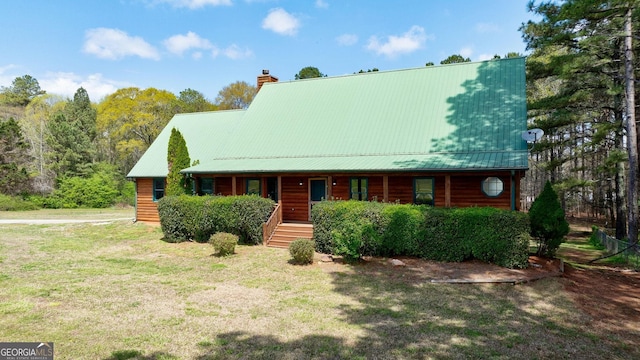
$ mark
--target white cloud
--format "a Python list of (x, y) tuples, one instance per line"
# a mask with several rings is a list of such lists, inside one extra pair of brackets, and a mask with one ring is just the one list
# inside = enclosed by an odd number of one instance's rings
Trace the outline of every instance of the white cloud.
[(470, 47), (465, 47), (461, 49), (460, 49), (459, 53), (462, 57), (466, 58), (470, 58), (473, 53), (473, 49)]
[(232, 44), (232, 45), (221, 51), (227, 57), (234, 60), (244, 59), (253, 56), (253, 52), (247, 48), (243, 49), (242, 49), (238, 46), (236, 44)]
[(211, 57), (215, 59), (217, 57), (218, 57), (221, 51), (218, 47), (214, 46), (211, 51)]
[(105, 79), (102, 74), (98, 73), (92, 74), (85, 77), (72, 73), (60, 72), (55, 73), (48, 73), (43, 79), (39, 80), (40, 87), (50, 94), (56, 94), (65, 96), (69, 98), (73, 97), (78, 88), (83, 87), (89, 95), (92, 102), (98, 102), (106, 96), (113, 93), (118, 89), (124, 87), (133, 86), (128, 83)]
[(336, 38), (336, 42), (337, 41), (339, 45), (346, 46), (350, 46), (356, 44), (358, 41), (358, 36), (353, 34), (343, 34), (337, 37)]
[(279, 34), (292, 36), (296, 34), (298, 30), (301, 25), (299, 20), (288, 12), (281, 8), (277, 8), (269, 11), (269, 14), (265, 18), (262, 23), (262, 28), (268, 30), (272, 31)]
[(371, 50), (380, 55), (384, 55), (388, 57), (395, 57), (401, 54), (405, 54), (413, 52), (421, 48), (427, 39), (424, 28), (415, 25), (410, 28), (410, 30), (400, 36), (391, 35), (387, 37), (387, 41), (383, 43), (375, 36), (370, 37), (367, 49)]
[(180, 8), (198, 9), (207, 6), (229, 6), (233, 5), (232, 0), (156, 0), (152, 3), (166, 3), (172, 5), (173, 7)]
[(120, 59), (129, 56), (137, 56), (148, 59), (159, 60), (160, 56), (155, 48), (146, 42), (143, 38), (129, 36), (126, 32), (116, 29), (102, 28), (88, 29), (85, 34), (85, 41), (83, 49), (84, 52), (95, 55), (100, 58), (114, 60)]
[(183, 55), (184, 52), (191, 49), (200, 49), (205, 50), (212, 49), (213, 47), (209, 40), (202, 38), (195, 33), (190, 31), (185, 35), (175, 35), (167, 39), (163, 42), (168, 51), (175, 54), (179, 55)]
[(329, 4), (323, 0), (316, 0), (315, 5), (318, 8), (325, 8), (325, 9), (329, 7)]
[(476, 32), (481, 33), (495, 33), (500, 32), (500, 28), (498, 25), (491, 23), (476, 23), (475, 28)]

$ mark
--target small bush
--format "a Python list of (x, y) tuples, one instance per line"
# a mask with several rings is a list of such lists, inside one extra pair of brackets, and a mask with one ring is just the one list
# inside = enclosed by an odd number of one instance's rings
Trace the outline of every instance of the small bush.
[(238, 242), (238, 236), (230, 233), (219, 232), (211, 236), (209, 243), (212, 245), (219, 256), (226, 256), (235, 253), (235, 247)]
[(308, 264), (313, 262), (315, 247), (313, 240), (301, 238), (298, 238), (292, 242), (289, 246), (289, 251), (295, 263), (302, 264)]

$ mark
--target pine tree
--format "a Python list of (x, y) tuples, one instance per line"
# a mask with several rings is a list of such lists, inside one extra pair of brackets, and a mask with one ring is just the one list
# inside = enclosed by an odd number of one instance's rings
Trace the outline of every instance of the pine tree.
[(48, 155), (51, 161), (51, 168), (56, 174), (59, 181), (61, 177), (88, 177), (92, 174), (95, 157), (96, 119), (96, 111), (92, 106), (88, 95), (85, 89), (79, 88), (74, 96), (73, 100), (68, 101), (63, 110), (53, 116), (48, 125), (47, 143), (52, 150)]
[(166, 195), (192, 194), (191, 181), (181, 173), (180, 171), (190, 166), (190, 159), (185, 139), (179, 131), (173, 127), (169, 141), (167, 157), (168, 171), (166, 190)]
[(543, 190), (533, 203), (530, 209), (529, 214), (531, 226), (531, 235), (538, 240), (538, 248), (537, 255), (544, 256), (553, 257), (569, 231), (569, 225), (565, 218), (564, 210), (562, 208), (557, 195), (549, 181), (547, 181)]
[(16, 195), (30, 190), (31, 181), (25, 166), (31, 159), (28, 153), (29, 145), (24, 139), (21, 129), (17, 123), (12, 117), (7, 120), (0, 119), (0, 193), (11, 195)]

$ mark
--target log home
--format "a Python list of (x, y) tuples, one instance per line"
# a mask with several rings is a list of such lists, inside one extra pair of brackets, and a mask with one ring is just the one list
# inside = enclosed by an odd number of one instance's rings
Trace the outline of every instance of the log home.
[(192, 160), (200, 163), (182, 171), (195, 179), (196, 194), (255, 194), (279, 201), (282, 222), (309, 222), (312, 205), (324, 199), (346, 199), (424, 204), (447, 207), (488, 206), (519, 211), (520, 181), (528, 167), (527, 145), (520, 135), (526, 130), (525, 58), (507, 59), (282, 82), (265, 72), (257, 78), (261, 88), (252, 103), (246, 110), (224, 111), (176, 115), (127, 176), (136, 180), (137, 197), (136, 210), (137, 221), (158, 222), (156, 202), (163, 194), (167, 172), (166, 157), (169, 134), (174, 127), (183, 133)]

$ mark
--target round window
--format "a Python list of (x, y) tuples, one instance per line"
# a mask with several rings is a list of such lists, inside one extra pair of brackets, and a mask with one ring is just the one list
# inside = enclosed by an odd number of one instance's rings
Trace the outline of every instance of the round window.
[(484, 193), (488, 196), (493, 197), (499, 196), (503, 192), (504, 188), (503, 181), (496, 177), (489, 177), (484, 179), (482, 183), (482, 189)]

